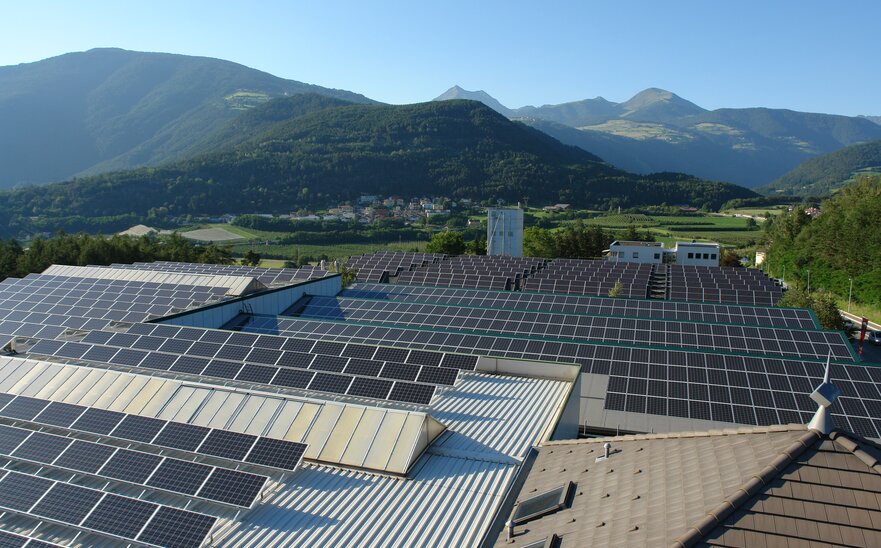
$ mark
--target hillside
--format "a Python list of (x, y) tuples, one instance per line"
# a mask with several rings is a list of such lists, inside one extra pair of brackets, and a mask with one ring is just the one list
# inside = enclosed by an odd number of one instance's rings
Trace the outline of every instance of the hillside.
[[(600, 97), (557, 105), (532, 106), (510, 109), (484, 93), (471, 97), (481, 101), (505, 115), (547, 132), (564, 143), (578, 146), (598, 155), (620, 168), (635, 172), (682, 171), (707, 179), (728, 181), (750, 187), (766, 184), (808, 159), (852, 144), (881, 139), (881, 126), (868, 118), (797, 112), (783, 109), (752, 108), (707, 110), (668, 91), (650, 87), (622, 103), (611, 102)], [(462, 96), (472, 93), (462, 90)]]
[(853, 145), (829, 154), (810, 159), (760, 190), (764, 192), (800, 196), (825, 196), (844, 186), (853, 179), (854, 174), (862, 172), (881, 172), (881, 140), (868, 143)]
[(195, 137), (209, 135), (237, 117), (243, 110), (278, 96), (306, 93), (315, 93), (361, 103), (370, 101), (361, 95), (283, 79), (234, 63), (216, 59), (159, 53), (145, 53), (113, 49), (96, 49), (85, 52), (68, 54), (33, 63), (0, 67), (0, 144), (0, 189), (21, 184), (57, 181), (76, 175), (144, 165), (154, 165), (184, 157)]
[[(33, 215), (56, 219), (74, 216), (111, 217), (130, 213), (138, 217), (203, 213), (286, 212), (305, 206), (356, 198), (359, 194), (442, 195), (514, 202), (527, 198), (534, 203), (563, 202), (598, 208), (666, 203), (685, 203), (715, 206), (733, 198), (754, 196), (753, 192), (731, 185), (700, 181), (685, 175), (636, 176), (611, 166), (579, 148), (567, 146), (541, 132), (509, 120), (476, 101), (450, 101), (401, 106), (354, 105), (323, 108), (264, 126), (262, 133), (245, 142), (220, 145), (223, 151), (164, 166), (81, 178), (71, 182), (2, 193), (12, 231), (34, 225)], [(239, 119), (267, 119), (273, 111), (297, 111), (297, 101), (319, 103), (314, 97), (304, 96), (264, 104)], [(65, 225), (60, 222), (39, 225), (48, 229)]]
[(787, 281), (804, 288), (810, 275), (812, 289), (822, 288), (835, 292), (845, 302), (853, 279), (853, 301), (874, 305), (881, 303), (881, 242), (876, 236), (881, 230), (881, 174), (862, 174), (830, 198), (820, 204), (821, 214), (813, 219), (798, 208), (790, 214), (775, 218), (767, 226), (770, 244), (767, 262), (774, 266), (774, 273), (779, 276), (785, 264)]

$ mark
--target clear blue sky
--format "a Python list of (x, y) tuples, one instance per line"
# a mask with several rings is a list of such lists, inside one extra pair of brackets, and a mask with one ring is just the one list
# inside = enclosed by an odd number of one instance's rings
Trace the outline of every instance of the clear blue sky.
[(764, 106), (817, 112), (881, 115), (881, 0), (834, 2), (812, 0), (790, 1), (656, 1), (600, 2), (587, 0), (567, 2), (374, 0), (245, 2), (241, 1), (28, 1), (3, 3), (0, 21), (0, 66), (29, 62), (72, 51), (111, 46), (144, 51), (158, 51), (224, 58), (294, 80), (355, 91), (388, 103), (428, 101), (456, 83), (469, 90), (483, 89), (510, 107), (556, 103), (598, 96), (621, 102), (647, 86), (668, 89), (706, 108)]

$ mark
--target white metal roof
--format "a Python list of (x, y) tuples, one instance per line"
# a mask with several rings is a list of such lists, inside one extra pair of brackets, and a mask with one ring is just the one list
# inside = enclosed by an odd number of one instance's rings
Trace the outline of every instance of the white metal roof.
[(274, 496), (216, 535), (215, 542), (220, 546), (332, 546), (336, 547), (391, 546), (478, 546), (492, 522), (530, 447), (549, 438), (572, 386), (570, 382), (470, 373), (453, 391), (443, 394), (428, 412), (447, 425), (449, 429), (428, 448), (406, 479), (386, 477), (319, 466), (306, 465)]
[(104, 369), (9, 357), (0, 359), (0, 391), (14, 394), (94, 407), (251, 434), (307, 443), (305, 458), (312, 461), (373, 470), (393, 474), (406, 474), (423, 452), (445, 430), (443, 425), (423, 412), (394, 409), (281, 395), (258, 393)]
[(260, 289), (265, 289), (265, 286), (253, 277), (214, 275), (190, 274), (175, 272), (136, 270), (89, 266), (52, 265), (42, 273), (48, 275), (88, 278), (140, 281), (157, 283), (180, 284), (208, 287), (219, 287), (228, 289), (228, 296), (241, 296)]

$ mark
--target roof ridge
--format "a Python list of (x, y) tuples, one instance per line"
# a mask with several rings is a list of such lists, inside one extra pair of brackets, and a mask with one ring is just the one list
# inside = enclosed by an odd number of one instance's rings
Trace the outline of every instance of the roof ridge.
[(736, 510), (759, 492), (807, 449), (824, 437), (818, 431), (808, 430), (805, 434), (778, 455), (758, 473), (754, 475), (733, 494), (707, 513), (701, 520), (691, 525), (687, 531), (672, 542), (671, 546), (678, 548), (687, 548), (695, 545), (719, 525)]
[(756, 434), (807, 430), (806, 424), (791, 424), (782, 425), (756, 426), (716, 429), (701, 431), (682, 431), (648, 434), (634, 434), (588, 438), (584, 439), (554, 440), (543, 442), (541, 446), (574, 445), (583, 445), (593, 443), (601, 443), (617, 441), (634, 441), (668, 439), (723, 436), (747, 434)]

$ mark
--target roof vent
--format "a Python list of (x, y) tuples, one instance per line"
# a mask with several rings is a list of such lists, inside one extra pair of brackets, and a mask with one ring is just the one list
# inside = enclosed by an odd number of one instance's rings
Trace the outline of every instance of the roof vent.
[(0, 352), (11, 355), (15, 355), (18, 353), (16, 349), (16, 344), (15, 339), (11, 339), (9, 342), (0, 349)]
[(823, 381), (814, 391), (810, 396), (819, 406), (814, 416), (808, 425), (809, 429), (813, 430), (825, 435), (830, 434), (834, 429), (834, 425), (828, 409), (837, 399), (841, 393), (841, 389), (830, 382), (831, 356), (831, 351), (827, 358), (826, 368)]
[(603, 444), (604, 451), (604, 455), (595, 459), (595, 462), (598, 462), (606, 460), (609, 458), (611, 450), (611, 443), (607, 442)]

